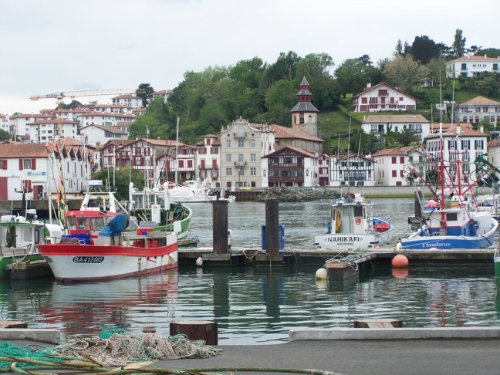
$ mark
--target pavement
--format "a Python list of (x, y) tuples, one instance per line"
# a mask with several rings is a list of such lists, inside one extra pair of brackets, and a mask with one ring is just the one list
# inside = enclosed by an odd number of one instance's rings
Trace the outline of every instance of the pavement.
[[(333, 375), (431, 375), (435, 374), (464, 375), (500, 375), (500, 338), (493, 339), (429, 339), (407, 340), (301, 340), (275, 345), (243, 346), (215, 346), (223, 350), (220, 354), (207, 359), (166, 360), (157, 362), (146, 367), (176, 368), (257, 367), (327, 370)], [(252, 374), (271, 374), (274, 372), (263, 372), (259, 371)], [(251, 372), (237, 371), (238, 375)]]
[[(310, 369), (325, 371), (325, 375), (438, 375), (500, 375), (500, 328), (494, 327), (456, 328), (352, 328), (328, 329), (303, 329), (290, 331), (288, 343), (269, 345), (224, 345), (215, 347), (221, 349), (220, 354), (204, 359), (165, 360), (154, 362), (138, 364), (142, 367), (170, 369), (193, 369), (206, 368), (205, 372), (222, 373), (221, 368), (256, 368), (289, 369), (299, 370)], [(9, 340), (17, 345), (26, 345), (45, 340), (44, 346), (54, 346), (55, 333), (50, 330), (44, 333), (37, 329), (28, 334), (26, 330), (9, 329), (8, 333), (0, 329), (0, 335), (9, 335)], [(224, 374), (277, 374), (270, 371), (242, 371), (234, 369)], [(18, 332), (18, 337), (14, 340), (14, 332)]]

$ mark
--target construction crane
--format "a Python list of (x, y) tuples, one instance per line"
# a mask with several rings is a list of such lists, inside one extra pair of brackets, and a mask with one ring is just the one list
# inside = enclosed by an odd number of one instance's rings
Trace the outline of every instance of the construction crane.
[(30, 97), (29, 100), (36, 101), (42, 99), (56, 99), (58, 104), (57, 106), (58, 118), (58, 124), (57, 135), (60, 137), (62, 134), (62, 106), (64, 98), (73, 98), (87, 96), (100, 96), (121, 95), (135, 93), (140, 93), (140, 90), (128, 89), (98, 89), (96, 90), (65, 91), (56, 92), (43, 95), (35, 95)]

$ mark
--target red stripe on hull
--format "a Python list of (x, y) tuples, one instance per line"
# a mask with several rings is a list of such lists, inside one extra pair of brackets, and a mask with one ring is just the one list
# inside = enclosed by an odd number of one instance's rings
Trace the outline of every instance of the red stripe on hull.
[(177, 250), (177, 243), (166, 246), (153, 248), (133, 247), (106, 245), (92, 245), (70, 244), (54, 244), (36, 245), (43, 256), (71, 255), (80, 256), (111, 256), (109, 255), (122, 256), (149, 257), (155, 257), (169, 254)]
[(118, 279), (130, 277), (135, 276), (139, 276), (139, 277), (157, 274), (161, 273), (167, 270), (177, 268), (179, 264), (175, 263), (164, 265), (159, 267), (146, 269), (138, 272), (134, 272), (123, 274), (117, 275), (113, 275), (101, 277), (85, 278), (59, 278), (55, 277), (56, 280), (64, 282), (65, 281), (94, 281), (103, 280)]

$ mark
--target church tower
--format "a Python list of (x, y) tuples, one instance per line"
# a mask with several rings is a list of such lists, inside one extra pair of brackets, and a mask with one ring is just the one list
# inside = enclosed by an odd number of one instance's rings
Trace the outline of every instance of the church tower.
[(317, 137), (317, 115), (319, 111), (311, 102), (311, 97), (312, 95), (309, 90), (309, 84), (305, 76), (304, 76), (300, 84), (300, 89), (297, 94), (298, 102), (290, 111), (292, 115), (292, 128), (303, 131), (309, 134)]

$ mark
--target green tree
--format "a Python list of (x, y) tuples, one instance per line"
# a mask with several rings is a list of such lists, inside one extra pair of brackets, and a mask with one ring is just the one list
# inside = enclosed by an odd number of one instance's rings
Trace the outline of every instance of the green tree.
[(374, 77), (376, 68), (374, 68), (368, 55), (364, 55), (358, 58), (345, 60), (335, 71), (335, 75), (340, 93), (340, 94), (344, 96), (349, 93), (355, 94), (363, 90), (367, 83), (373, 83), (372, 78)]
[(147, 106), (148, 102), (152, 97), (154, 90), (149, 83), (141, 83), (136, 90), (136, 96), (142, 99), (142, 106), (145, 108)]
[(383, 73), (387, 78), (389, 83), (404, 91), (409, 91), (418, 81), (420, 77), (418, 73), (419, 65), (416, 61), (414, 61), (411, 55), (404, 55), (406, 56), (397, 55), (390, 61), (385, 64)]
[(396, 46), (395, 45), (395, 50), (393, 54), (396, 56), (397, 55), (402, 55), (403, 53), (403, 45), (401, 39), (398, 39)]
[(399, 143), (403, 146), (409, 146), (410, 144), (417, 143), (419, 142), (420, 138), (414, 131), (410, 129), (405, 126), (402, 130), (401, 132), (398, 132), (396, 138)]
[(144, 138), (155, 138), (172, 139), (175, 137), (176, 119), (167, 105), (160, 96), (149, 103), (145, 113), (134, 120), (130, 126), (129, 133), (129, 139)]
[(82, 103), (76, 100), (72, 100), (71, 103), (67, 104), (64, 104), (63, 102), (62, 107), (64, 109), (73, 109), (78, 107), (82, 105)]
[(427, 36), (423, 35), (424, 36), (419, 36), (415, 37), (414, 41), (411, 48), (411, 53), (415, 60), (420, 62), (426, 65), (432, 58), (436, 58), (440, 56), (440, 52), (435, 42)]
[(0, 140), (9, 140), (11, 136), (10, 135), (8, 132), (2, 129), (0, 129)]
[(122, 167), (114, 171), (114, 176), (115, 186), (113, 186), (113, 171), (106, 169), (101, 170), (92, 176), (92, 180), (102, 180), (107, 186), (109, 177), (109, 188), (115, 190), (115, 196), (118, 201), (128, 200), (129, 196), (129, 184), (131, 180), (134, 184), (134, 187), (139, 190), (143, 190), (145, 183), (145, 177), (139, 170), (129, 167)]
[(466, 38), (462, 36), (462, 30), (457, 28), (455, 34), (454, 38), (453, 47), (454, 56), (457, 57), (461, 57), (464, 55)]
[(489, 57), (494, 58), (500, 57), (500, 49), (496, 48), (488, 48), (482, 49), (484, 48), (479, 48), (476, 52), (475, 54), (480, 56), (485, 55)]
[(296, 76), (297, 65), (301, 59), (294, 51), (290, 51), (286, 54), (282, 51), (280, 55), (275, 63), (268, 66), (265, 74), (268, 86), (277, 81), (284, 79), (290, 81), (292, 81)]

